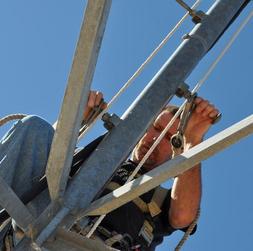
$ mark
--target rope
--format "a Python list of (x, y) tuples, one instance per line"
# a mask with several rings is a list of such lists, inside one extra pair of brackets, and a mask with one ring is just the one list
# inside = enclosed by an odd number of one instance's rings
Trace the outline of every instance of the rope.
[[(164, 46), (176, 31), (182, 24), (189, 15), (188, 11), (180, 20), (175, 26), (166, 36), (162, 41), (154, 50), (148, 57), (135, 72), (123, 86), (118, 92), (111, 100), (108, 104), (107, 106), (90, 125), (90, 126), (85, 129), (79, 137), (80, 140), (89, 130), (95, 124), (97, 120), (101, 119), (104, 114), (110, 109), (113, 104), (121, 95), (130, 85), (141, 73), (148, 64), (154, 57)], [(201, 1), (202, 0), (197, 0), (191, 8), (194, 9), (198, 7)]]
[(237, 37), (238, 37), (240, 33), (248, 23), (253, 16), (253, 11), (250, 12), (250, 13), (241, 24), (237, 30), (234, 33), (230, 39), (227, 45), (226, 46), (219, 55), (209, 68), (205, 75), (203, 77), (197, 84), (195, 88), (193, 89), (193, 93), (197, 92), (198, 90), (201, 86), (207, 79), (214, 69), (219, 62), (223, 57), (228, 50), (232, 45)]
[[(213, 71), (217, 65), (219, 61), (220, 61), (231, 46), (242, 30), (250, 20), (251, 19), (253, 15), (253, 11), (252, 11), (242, 24), (239, 27), (233, 35), (231, 39), (229, 41), (227, 45), (222, 51), (216, 59), (211, 65), (204, 76), (203, 77), (196, 85), (194, 89), (192, 90), (192, 94), (196, 93), (199, 89), (204, 83)], [(159, 143), (174, 123), (175, 121), (180, 115), (182, 111), (187, 103), (187, 100), (185, 100), (171, 120), (167, 125), (153, 144), (149, 150), (137, 166), (126, 182), (127, 183), (133, 179), (148, 158)], [(89, 238), (91, 236), (102, 221), (106, 215), (101, 215), (93, 226), (89, 233), (88, 233), (86, 237)], [(197, 214), (196, 218), (192, 224), (196, 221), (197, 222), (198, 215)], [(190, 224), (189, 229), (191, 226)]]
[[(182, 24), (189, 15), (191, 13), (187, 12), (179, 21), (175, 26), (166, 36), (161, 42), (148, 57), (135, 72), (123, 86), (118, 92), (111, 100), (108, 104), (106, 108), (98, 115), (96, 119), (94, 119), (90, 126), (85, 128), (82, 132), (79, 137), (80, 140), (96, 122), (97, 120), (101, 119), (104, 114), (108, 111), (113, 104), (120, 96), (130, 85), (141, 73), (148, 64), (154, 57), (164, 46), (176, 31)], [(105, 217), (107, 215), (101, 215), (95, 223), (89, 232), (85, 237), (90, 238), (95, 231), (96, 229)], [(139, 170), (139, 168), (137, 172), (134, 171), (131, 176), (130, 176), (126, 182), (126, 183), (132, 180), (135, 176)], [(197, 0), (191, 8), (194, 9), (198, 7), (201, 2), (201, 0)]]
[(10, 121), (13, 120), (21, 119), (27, 116), (26, 114), (13, 114), (6, 116), (0, 119), (0, 126), (1, 126)]
[[(252, 11), (243, 22), (236, 31), (231, 38), (227, 45), (216, 59), (212, 64), (202, 79), (199, 81), (195, 87), (192, 92), (195, 93), (198, 91), (198, 90), (207, 79), (214, 69), (218, 63), (222, 58), (231, 46), (242, 30), (247, 24), (253, 16), (253, 11)], [(185, 243), (189, 237), (197, 223), (200, 216), (200, 207), (197, 212), (196, 216), (194, 220), (190, 225), (180, 241), (179, 242), (175, 249), (175, 251), (180, 251), (182, 247)]]
[(196, 216), (194, 220), (190, 225), (182, 238), (176, 247), (174, 251), (180, 251), (180, 250), (189, 237), (192, 232), (194, 228), (197, 224), (198, 220), (200, 216), (200, 209), (198, 209)]

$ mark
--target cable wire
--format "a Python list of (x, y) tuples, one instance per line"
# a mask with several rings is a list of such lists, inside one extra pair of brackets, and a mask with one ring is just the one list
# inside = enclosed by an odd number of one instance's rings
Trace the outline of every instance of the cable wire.
[[(119, 97), (130, 85), (140, 74), (144, 69), (146, 66), (154, 57), (163, 47), (182, 24), (189, 15), (191, 13), (187, 12), (179, 21), (175, 26), (166, 36), (162, 41), (149, 56), (143, 63), (135, 72), (123, 86), (118, 92), (111, 100), (108, 104), (107, 106), (87, 128), (80, 135), (78, 139), (80, 140), (96, 122), (97, 120), (101, 119), (104, 114), (109, 110), (112, 105)], [(102, 221), (106, 215), (101, 215), (95, 223), (89, 232), (86, 236), (88, 238), (92, 237), (91, 236)], [(194, 9), (198, 7), (201, 2), (201, 0), (197, 0), (190, 9)], [(133, 178), (137, 173), (133, 172), (136, 174), (130, 176), (132, 180)], [(126, 181), (128, 182), (131, 180), (129, 179)]]
[[(218, 63), (222, 58), (231, 46), (233, 43), (245, 26), (246, 26), (253, 16), (253, 10), (246, 18), (233, 35), (229, 41), (227, 45), (222, 51), (210, 67), (204, 76), (197, 84), (193, 90), (194, 91), (191, 92), (196, 93), (202, 85), (207, 79), (214, 69)], [(197, 214), (194, 220), (190, 225), (180, 241), (179, 242), (174, 251), (180, 251), (182, 247), (189, 237), (197, 223), (200, 216), (200, 209), (198, 209)]]
[[(188, 11), (180, 20), (175, 26), (166, 36), (162, 41), (154, 50), (148, 57), (135, 72), (123, 86), (115, 95), (108, 104), (107, 106), (98, 116), (90, 125), (90, 126), (85, 129), (79, 137), (79, 140), (91, 129), (96, 122), (97, 120), (101, 119), (104, 114), (110, 109), (113, 104), (121, 95), (130, 85), (141, 73), (154, 57), (164, 46), (176, 31), (182, 24), (189, 15)], [(191, 8), (196, 9), (199, 5), (201, 2), (201, 0), (197, 0), (193, 5)]]
[[(196, 85), (194, 89), (192, 90), (192, 94), (196, 93), (199, 89), (204, 83), (213, 71), (217, 65), (218, 63), (223, 57), (228, 50), (232, 45), (235, 40), (239, 35), (242, 30), (247, 24), (253, 16), (253, 10), (239, 27), (233, 35), (229, 41), (227, 45), (222, 51), (216, 59), (211, 65), (204, 76), (203, 77)], [(185, 100), (178, 110), (156, 140), (140, 162), (139, 163), (133, 172), (129, 177), (126, 183), (130, 182), (135, 176), (146, 161), (156, 147), (157, 146), (176, 120), (177, 119), (184, 108), (187, 102), (187, 100)], [(98, 226), (102, 221), (106, 215), (101, 215), (89, 232), (86, 237), (90, 238)]]
[(13, 120), (21, 119), (27, 116), (26, 114), (12, 114), (8, 115), (0, 119), (0, 126), (1, 126), (10, 121)]

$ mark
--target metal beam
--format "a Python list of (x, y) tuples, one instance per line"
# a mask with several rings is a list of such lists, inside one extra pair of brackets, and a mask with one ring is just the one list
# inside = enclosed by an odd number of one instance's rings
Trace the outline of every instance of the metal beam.
[(114, 251), (116, 250), (112, 248), (107, 246), (100, 240), (89, 239), (79, 234), (60, 228), (59, 227), (53, 237), (53, 238), (44, 243), (42, 247), (40, 247), (35, 243), (30, 240), (32, 239), (25, 238), (13, 249), (16, 251), (35, 251), (33, 250), (39, 251), (37, 250), (46, 251)]
[(62, 196), (65, 190), (75, 146), (77, 141), (78, 133), (82, 119), (83, 109), (87, 101), (90, 88), (90, 84), (92, 80), (105, 27), (109, 11), (111, 4), (111, 0), (89, 0), (87, 5), (83, 22), (73, 62), (68, 81), (68, 83), (56, 129), (46, 170), (48, 185), (51, 198), (54, 200)]
[(131, 201), (135, 198), (147, 192), (156, 187), (170, 178), (172, 178), (188, 170), (205, 159), (206, 159), (235, 143), (248, 135), (253, 133), (253, 114), (245, 119), (239, 122), (217, 134), (173, 159), (163, 164), (135, 180), (115, 190), (111, 193), (94, 202), (84, 214), (85, 215), (101, 215), (106, 214), (119, 207)]
[[(36, 251), (32, 248), (31, 243), (31, 239), (27, 238), (23, 238), (18, 244), (18, 245), (13, 248), (14, 251)], [(44, 249), (43, 251), (45, 251)]]
[(68, 231), (63, 229), (59, 229), (54, 237), (54, 241), (49, 241), (44, 244), (43, 247), (50, 251), (60, 251), (64, 250), (73, 251), (110, 251), (115, 250), (105, 245), (101, 240), (97, 240), (89, 239), (73, 232)]
[[(171, 99), (180, 83), (184, 82), (197, 64), (203, 57), (228, 25), (245, 1), (241, 0), (224, 0), (222, 1), (216, 1), (209, 11), (207, 16), (193, 30), (185, 39), (176, 51), (157, 74), (122, 118), (123, 120), (114, 128), (110, 132), (92, 155), (85, 163), (75, 177), (70, 182), (70, 184), (65, 194), (63, 202), (63, 209), (71, 209), (71, 213), (61, 221), (61, 225), (66, 224), (71, 217), (78, 217), (78, 213), (86, 209), (119, 165), (125, 160), (136, 143), (165, 104)], [(41, 233), (38, 237), (38, 243), (42, 244), (58, 225), (59, 222), (57, 217), (55, 217), (56, 224), (49, 224)], [(60, 186), (52, 180), (52, 184), (56, 184), (60, 190)], [(49, 216), (46, 225), (53, 217)]]
[(32, 215), (27, 208), (18, 197), (16, 194), (9, 186), (0, 175), (0, 206), (4, 208), (8, 213), (16, 222), (17, 224), (22, 230), (27, 231), (29, 225), (34, 219)]
[(125, 114), (122, 118), (123, 119), (105, 138), (88, 160), (83, 164), (82, 168), (71, 182), (66, 192), (65, 201), (66, 206), (73, 209), (73, 213), (79, 210), (87, 208), (96, 195), (97, 195), (107, 181), (113, 174), (116, 169), (128, 156), (130, 152), (153, 120), (165, 104), (171, 99), (180, 83), (184, 82), (194, 68), (207, 52), (229, 24), (245, 1), (241, 0), (225, 0), (221, 1), (216, 1), (200, 24), (196, 25), (192, 32), (188, 35), (172, 56), (168, 60)]

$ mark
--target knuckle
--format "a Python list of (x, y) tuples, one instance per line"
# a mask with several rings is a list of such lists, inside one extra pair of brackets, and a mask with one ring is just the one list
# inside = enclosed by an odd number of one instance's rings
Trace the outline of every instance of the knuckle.
[(96, 95), (101, 97), (102, 96), (103, 96), (102, 92), (98, 91), (97, 90)]

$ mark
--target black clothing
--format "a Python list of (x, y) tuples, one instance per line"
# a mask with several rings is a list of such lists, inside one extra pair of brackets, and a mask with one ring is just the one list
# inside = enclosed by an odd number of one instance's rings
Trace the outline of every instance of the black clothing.
[[(133, 245), (141, 244), (141, 251), (151, 251), (155, 250), (156, 246), (162, 243), (164, 236), (168, 236), (176, 230), (169, 224), (168, 219), (168, 214), (170, 206), (170, 189), (161, 207), (162, 212), (156, 216), (152, 218), (149, 213), (143, 213), (135, 203), (131, 202), (124, 205), (108, 214), (102, 222), (101, 226), (111, 231), (113, 230), (122, 235), (127, 234), (131, 236), (133, 240)], [(118, 169), (112, 180), (113, 181), (121, 185), (125, 184), (132, 171), (135, 169), (136, 165), (131, 161), (127, 161)], [(150, 246), (147, 246), (147, 242), (140, 240), (139, 234), (145, 220), (152, 224), (153, 230), (153, 240)], [(151, 201), (155, 189), (154, 189), (139, 197), (145, 202), (148, 203)], [(107, 189), (102, 195), (103, 195), (109, 192)], [(188, 229), (182, 229), (182, 231), (186, 231)], [(145, 172), (141, 171), (141, 175)], [(115, 248), (119, 248), (117, 245)]]
[[(134, 250), (130, 247), (141, 245), (141, 248), (135, 250), (148, 251), (154, 251), (157, 245), (162, 243), (164, 236), (168, 236), (176, 230), (168, 223), (168, 213), (170, 206), (170, 189), (168, 194), (161, 207), (161, 213), (154, 217), (153, 217), (148, 213), (143, 213), (135, 203), (131, 202), (124, 205), (108, 214), (100, 225), (111, 232), (116, 232), (126, 237), (124, 243), (128, 242), (128, 247), (122, 247), (122, 244), (116, 244), (112, 247), (118, 248), (122, 251)], [(73, 159), (70, 175), (71, 178), (75, 174), (82, 164), (96, 148), (105, 135), (103, 135), (93, 141), (81, 150), (76, 152)], [(111, 180), (121, 186), (125, 184), (132, 171), (136, 168), (136, 164), (129, 160), (121, 165), (121, 166), (116, 172)], [(142, 228), (145, 221), (149, 222), (153, 229), (153, 239), (150, 245), (140, 236), (140, 231)], [(20, 199), (25, 203), (29, 202), (47, 187), (46, 179), (45, 178), (32, 190), (35, 192), (24, 196), (25, 197)], [(148, 204), (151, 200), (155, 189), (154, 189), (139, 197)], [(4, 210), (0, 215), (1, 223), (8, 218), (8, 214), (4, 215)], [(105, 189), (101, 195), (102, 196), (112, 191)], [(144, 171), (140, 170), (139, 174), (144, 174)], [(4, 235), (6, 231), (0, 231)], [(182, 229), (182, 231), (186, 231), (187, 229)], [(194, 234), (196, 227), (193, 232)]]

